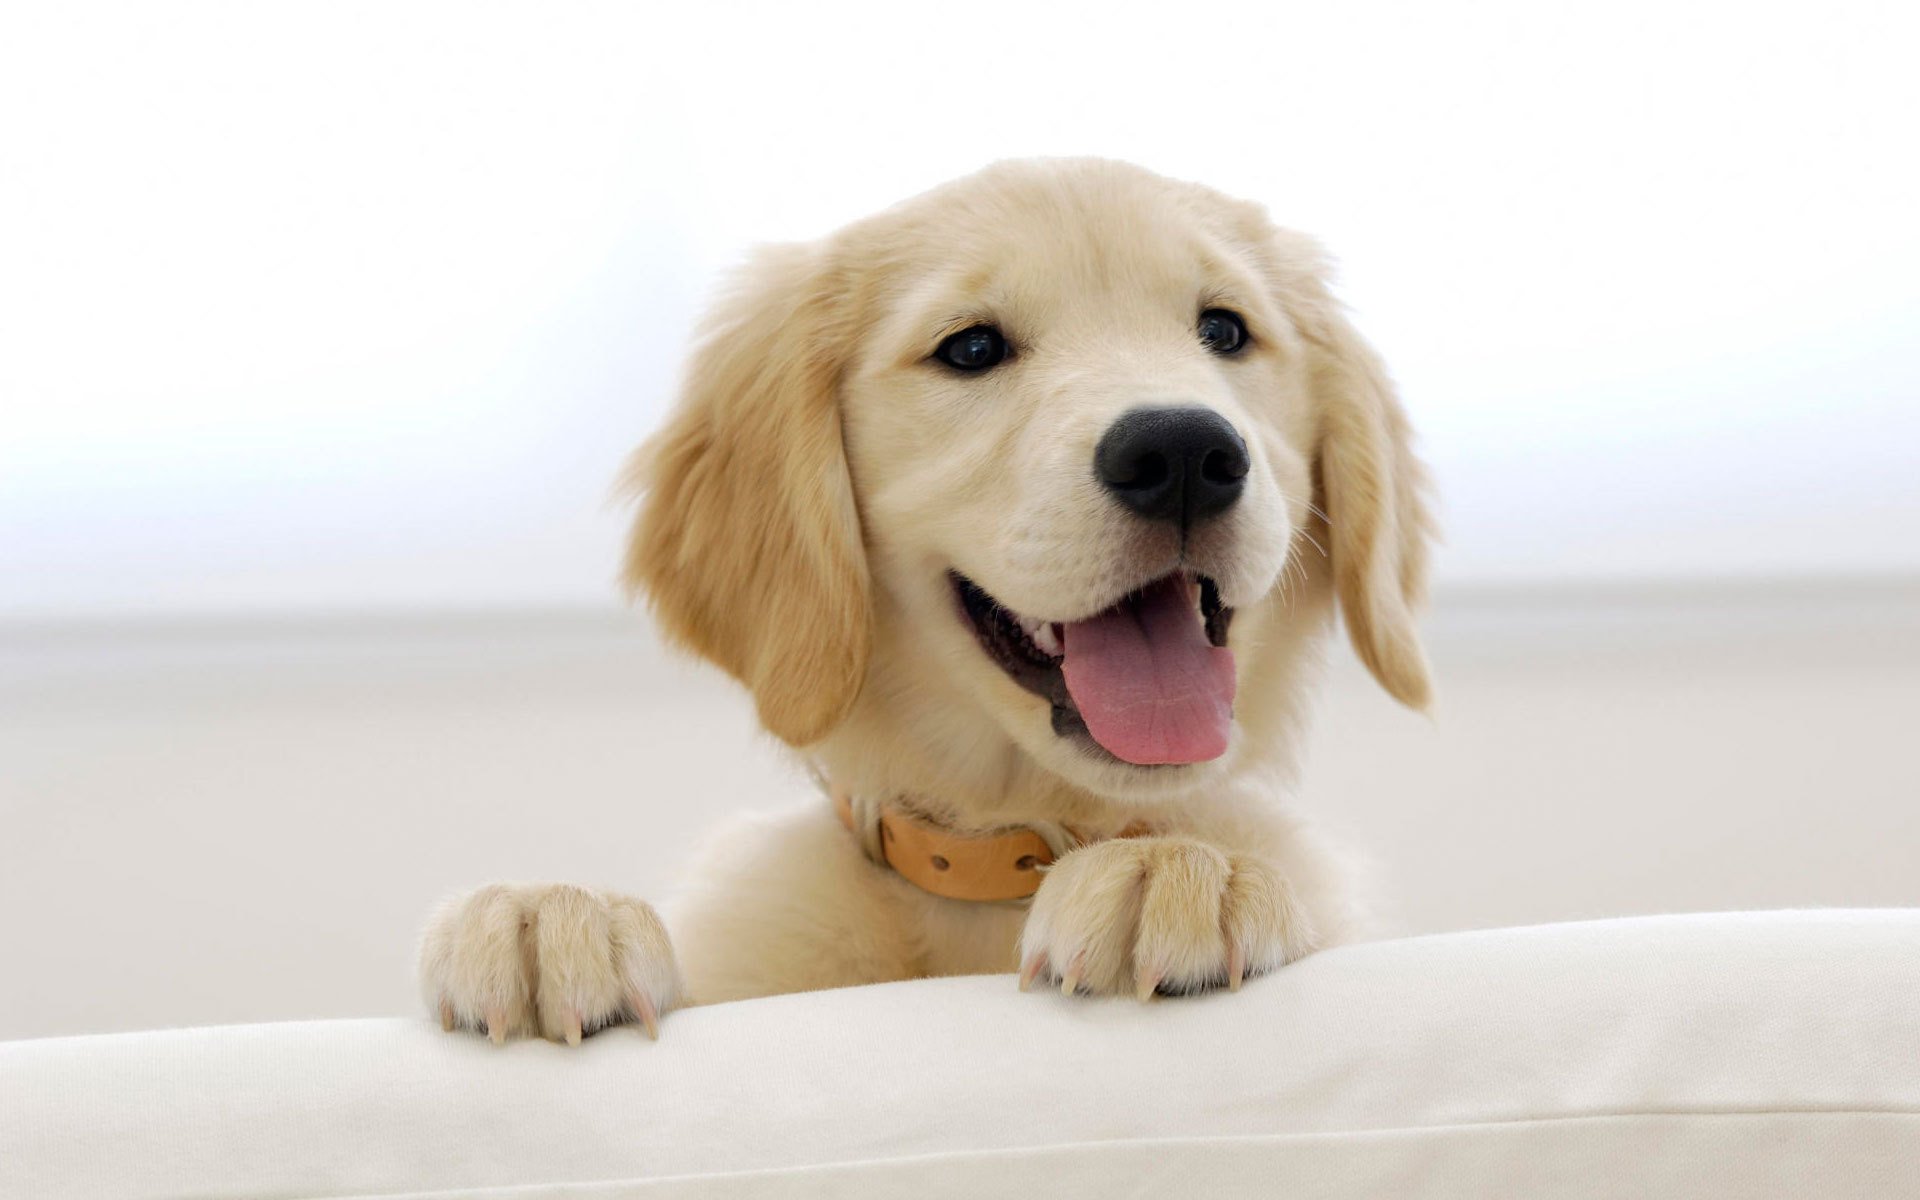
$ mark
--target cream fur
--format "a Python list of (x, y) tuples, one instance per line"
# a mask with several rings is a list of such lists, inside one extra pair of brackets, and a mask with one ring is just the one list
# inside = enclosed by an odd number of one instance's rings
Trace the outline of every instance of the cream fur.
[[(448, 902), (423, 938), (421, 983), (429, 1006), (453, 1026), (553, 1038), (677, 1005), (938, 974), (1015, 970), (1094, 994), (1187, 990), (1238, 979), (1360, 934), (1364, 920), (1350, 869), (1287, 808), (1306, 698), (1337, 597), (1356, 652), (1388, 692), (1415, 708), (1429, 702), (1429, 676), (1414, 620), (1423, 598), (1430, 523), (1406, 419), (1380, 364), (1330, 296), (1318, 246), (1270, 224), (1259, 208), (1122, 163), (1069, 160), (1001, 163), (811, 244), (764, 252), (704, 327), (675, 416), (636, 460), (633, 483), (646, 493), (625, 568), (671, 638), (734, 675), (753, 692), (764, 724), (838, 785), (866, 795), (904, 796), (960, 829), (1057, 821), (1101, 837), (1144, 818), (1160, 836), (1087, 844), (1057, 861), (1030, 904), (970, 904), (931, 897), (869, 860), (823, 802), (738, 822), (715, 839), (672, 915), (674, 952), (650, 907), (622, 897), (548, 885), (494, 887)], [(1077, 620), (1183, 563), (1214, 577), (1229, 605), (1240, 687), (1229, 750), (1208, 764), (1137, 769), (1053, 734), (1046, 702), (1020, 688), (984, 655), (957, 613), (946, 572), (957, 568), (1018, 613)], [(1121, 412), (1146, 403), (1207, 404), (1241, 430), (1253, 462), (1241, 501), (1187, 542), (1130, 515), (1102, 494), (1089, 469), (1096, 439)], [(926, 361), (945, 335), (985, 320), (999, 325), (1017, 349), (1005, 367), (964, 377)], [(1230, 361), (1208, 353), (1193, 334), (1198, 312), (1216, 306), (1242, 314), (1254, 343)]]

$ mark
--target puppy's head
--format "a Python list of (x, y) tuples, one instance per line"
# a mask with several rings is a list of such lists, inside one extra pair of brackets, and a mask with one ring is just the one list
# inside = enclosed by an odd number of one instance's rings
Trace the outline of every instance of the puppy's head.
[(1241, 739), (1234, 702), (1260, 664), (1260, 624), (1323, 574), (1325, 553), (1355, 649), (1386, 690), (1413, 707), (1426, 704), (1429, 678), (1413, 620), (1423, 589), (1428, 523), (1404, 417), (1380, 366), (1327, 293), (1318, 248), (1269, 224), (1259, 209), (1119, 163), (1076, 161), (1000, 164), (811, 245), (766, 252), (706, 326), (677, 412), (640, 461), (645, 500), (626, 564), (628, 581), (647, 590), (668, 633), (744, 681), (770, 731), (796, 746), (826, 738), (876, 679), (970, 709), (1058, 776), (1113, 794), (1160, 794), (1201, 783), (1230, 762)]

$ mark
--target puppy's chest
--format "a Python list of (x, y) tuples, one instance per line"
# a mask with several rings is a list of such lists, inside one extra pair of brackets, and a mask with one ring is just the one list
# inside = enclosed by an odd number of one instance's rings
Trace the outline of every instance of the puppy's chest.
[(917, 922), (922, 941), (925, 971), (932, 975), (1003, 973), (1018, 969), (1017, 946), (1027, 913), (1026, 903), (973, 903), (928, 896), (916, 899), (910, 919)]

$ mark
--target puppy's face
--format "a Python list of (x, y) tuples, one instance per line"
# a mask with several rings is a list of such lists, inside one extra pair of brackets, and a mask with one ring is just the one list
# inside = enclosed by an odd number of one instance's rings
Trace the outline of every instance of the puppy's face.
[(1200, 783), (1230, 765), (1242, 736), (1234, 704), (1250, 665), (1234, 612), (1272, 602), (1298, 554), (1331, 552), (1357, 645), (1391, 691), (1416, 704), (1425, 699), (1425, 670), (1410, 628), (1426, 525), (1398, 408), (1371, 358), (1324, 294), (1312, 245), (1276, 232), (1250, 207), (1116, 163), (1006, 164), (937, 191), (773, 263), (708, 337), (684, 409), (654, 453), (651, 499), (629, 564), (677, 633), (755, 687), (770, 727), (802, 745), (842, 718), (870, 675), (934, 674), (952, 701), (978, 709), (1041, 765), (1077, 784), (1110, 795), (1161, 795)]
[(917, 211), (865, 232), (898, 281), (861, 339), (844, 382), (845, 437), (875, 573), (930, 666), (951, 673), (1024, 749), (1055, 772), (1106, 790), (1150, 785), (1139, 772), (1156, 767), (1155, 790), (1225, 759), (1235, 736), (1233, 613), (1273, 592), (1310, 512), (1313, 419), (1300, 336), (1218, 208), (1150, 176), (1114, 172), (1087, 179), (1034, 174), (934, 198)]

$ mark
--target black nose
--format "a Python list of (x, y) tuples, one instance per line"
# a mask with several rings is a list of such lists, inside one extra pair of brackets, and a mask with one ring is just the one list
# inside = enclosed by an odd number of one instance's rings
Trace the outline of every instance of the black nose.
[(1249, 465), (1245, 443), (1230, 423), (1213, 410), (1202, 407), (1139, 408), (1123, 415), (1103, 434), (1095, 453), (1095, 474), (1106, 488), (1136, 512), (1151, 519), (1178, 522), (1183, 528), (1225, 510), (1239, 498)]

